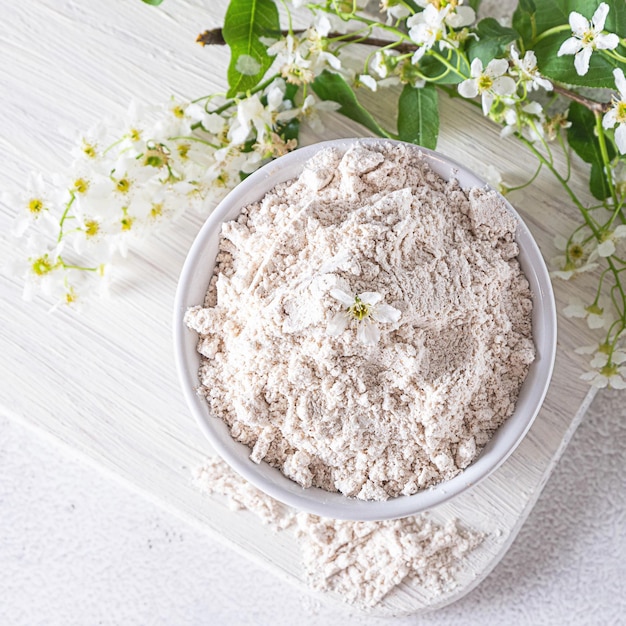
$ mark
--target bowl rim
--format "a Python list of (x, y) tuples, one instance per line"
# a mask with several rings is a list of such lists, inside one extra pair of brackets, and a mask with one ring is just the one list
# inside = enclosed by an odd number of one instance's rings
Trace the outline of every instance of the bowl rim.
[[(250, 196), (258, 200), (277, 184), (295, 177), (287, 172), (301, 169), (314, 154), (325, 148), (337, 148), (344, 151), (356, 143), (368, 145), (404, 144), (421, 153), (431, 168), (446, 180), (456, 177), (463, 189), (478, 187), (493, 189), (482, 179), (455, 160), (435, 151), (397, 140), (357, 137), (322, 141), (293, 151), (261, 167), (230, 191), (207, 218), (190, 247), (180, 273), (174, 301), (173, 330), (175, 364), (180, 385), (188, 407), (202, 431), (218, 454), (240, 475), (266, 494), (294, 508), (321, 516), (342, 519), (368, 521), (400, 518), (419, 513), (444, 503), (479, 483), (501, 466), (517, 448), (531, 427), (544, 401), (554, 368), (557, 339), (556, 305), (549, 273), (538, 246), (523, 219), (507, 200), (495, 190), (517, 222), (516, 240), (528, 261), (522, 268), (531, 285), (533, 304), (533, 340), (538, 353), (524, 382), (513, 414), (498, 428), (477, 459), (455, 477), (409, 496), (399, 496), (383, 501), (361, 500), (313, 487), (305, 489), (265, 462), (257, 465), (247, 457), (251, 450), (228, 435), (228, 439), (219, 436), (215, 429), (228, 428), (221, 419), (209, 414), (207, 402), (196, 393), (200, 355), (196, 352), (197, 334), (185, 325), (184, 316), (187, 309), (202, 302), (190, 302), (190, 293), (200, 260), (211, 236), (218, 237), (226, 215), (251, 203)], [(524, 400), (532, 393), (532, 398), (524, 403), (527, 419), (513, 419), (518, 413), (523, 391), (532, 384), (538, 387), (525, 393)], [(496, 444), (506, 435), (510, 444), (499, 449)], [(189, 355), (190, 333), (193, 338), (194, 355)], [(195, 372), (190, 366), (190, 361), (198, 360)], [(212, 274), (207, 273), (204, 293)], [(537, 332), (541, 339), (541, 349), (538, 345)], [(245, 456), (239, 447), (245, 448)]]

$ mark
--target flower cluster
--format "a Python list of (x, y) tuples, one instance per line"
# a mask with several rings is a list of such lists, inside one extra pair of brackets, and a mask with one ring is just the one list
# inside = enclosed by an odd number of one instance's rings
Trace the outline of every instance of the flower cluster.
[(20, 239), (25, 258), (16, 262), (14, 269), (24, 279), (24, 297), (29, 299), (40, 292), (55, 304), (79, 305), (89, 294), (100, 294), (107, 290), (115, 261), (126, 256), (129, 250), (151, 232), (191, 208), (205, 215), (227, 191), (269, 159), (279, 156), (296, 147), (296, 140), (288, 138), (284, 130), (295, 120), (316, 117), (316, 99), (310, 98), (299, 108), (287, 97), (285, 81), (275, 80), (264, 90), (233, 101), (219, 102), (212, 98), (193, 103), (171, 101), (166, 106), (154, 107), (131, 106), (125, 121), (125, 130), (117, 137), (108, 136), (109, 125), (102, 124), (80, 138), (68, 176), (45, 182), (41, 176), (32, 176), (23, 193), (4, 194), (3, 201), (17, 210), (12, 233)]
[(327, 49), (326, 37), (331, 30), (331, 21), (322, 15), (315, 25), (307, 29), (300, 35), (290, 34), (276, 41), (267, 41), (271, 44), (268, 50), (268, 55), (275, 57), (276, 66), (284, 79), (289, 83), (297, 85), (303, 85), (311, 83), (322, 71), (329, 68), (336, 71), (341, 71), (341, 62), (338, 56)]
[[(625, 298), (621, 303), (612, 296), (615, 304), (602, 293), (602, 282), (600, 282), (593, 301), (587, 303), (580, 298), (572, 298), (563, 311), (566, 317), (585, 320), (589, 328), (601, 333), (598, 343), (594, 346), (585, 346), (576, 351), (581, 354), (591, 355), (590, 371), (584, 374), (583, 378), (598, 387), (626, 388), (626, 369), (623, 365), (626, 360), (626, 354), (622, 348), (625, 333), (623, 321)], [(599, 261), (606, 260), (610, 267), (617, 265), (624, 266), (623, 256), (626, 251), (626, 225), (603, 229), (600, 234), (594, 234), (587, 224), (582, 224), (567, 241), (561, 237), (555, 237), (555, 245), (563, 252), (551, 261), (558, 269), (552, 272), (553, 277), (569, 280), (584, 272), (592, 271), (599, 267)]]
[(416, 0), (416, 4), (425, 10), (409, 17), (406, 22), (409, 32), (409, 37), (418, 47), (413, 56), (413, 63), (419, 63), (423, 56), (437, 44), (440, 50), (458, 47), (459, 42), (454, 29), (470, 25), (475, 19), (475, 12), (471, 7), (463, 6), (463, 0), (456, 2), (450, 2), (446, 0)]

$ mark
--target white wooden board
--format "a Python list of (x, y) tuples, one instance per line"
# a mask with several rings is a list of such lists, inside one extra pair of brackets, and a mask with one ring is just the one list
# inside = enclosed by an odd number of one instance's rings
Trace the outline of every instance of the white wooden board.
[[(0, 332), (0, 410), (61, 442), (138, 491), (267, 566), (290, 582), (305, 585), (295, 538), (288, 531), (276, 536), (249, 513), (231, 513), (220, 499), (203, 496), (191, 485), (190, 473), (211, 451), (183, 403), (173, 364), (170, 327), (176, 280), (186, 253), (203, 219), (191, 214), (134, 255), (132, 271), (123, 273), (113, 298), (82, 317), (62, 311), (49, 315), (44, 304), (22, 302), (20, 281), (9, 276), (1, 277), (0, 288), (3, 304)], [(3, 117), (0, 123), (0, 189), (22, 184), (31, 169), (51, 175), (69, 163), (70, 141), (59, 132), (62, 127), (80, 132), (107, 115), (122, 116), (131, 98), (162, 103), (173, 93), (193, 98), (225, 88), (226, 49), (203, 49), (193, 42), (200, 31), (220, 24), (227, 0), (168, 0), (157, 10), (135, 0), (110, 0), (106, 3), (87, 3), (76, 0), (26, 0), (0, 7), (0, 100)], [(581, 325), (559, 315), (558, 355), (553, 381), (542, 411), (519, 449), (494, 475), (462, 497), (433, 511), (439, 519), (455, 518), (488, 534), (485, 541), (462, 566), (457, 589), (433, 601), (408, 584), (390, 595), (373, 612), (386, 615), (430, 610), (459, 598), (484, 578), (506, 551), (532, 507), (594, 394), (579, 378), (586, 364), (573, 348), (593, 342)], [(442, 98), (442, 128), (439, 150), (481, 174), (487, 161), (494, 165), (508, 182), (521, 182), (533, 174), (535, 162), (514, 140), (500, 140), (494, 126), (467, 104)], [(546, 257), (554, 255), (552, 240), (555, 233), (566, 233), (575, 216), (556, 183), (543, 173), (532, 186), (509, 197), (529, 225)], [(364, 130), (337, 115), (320, 136), (305, 134), (304, 141), (362, 135)], [(383, 99), (368, 93), (362, 95), (387, 125), (393, 125), (393, 115)], [(555, 284), (559, 307), (585, 288), (577, 282)], [(0, 215), (1, 231), (7, 234), (13, 214), (4, 206)], [(6, 238), (2, 245), (3, 265), (13, 254), (13, 244)], [(584, 176), (573, 173), (573, 186), (584, 194)], [(341, 600), (327, 595), (328, 602)]]

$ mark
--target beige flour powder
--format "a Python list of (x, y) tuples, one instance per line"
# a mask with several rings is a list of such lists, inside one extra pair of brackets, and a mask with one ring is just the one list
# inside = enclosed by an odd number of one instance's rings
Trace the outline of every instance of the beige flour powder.
[(374, 606), (404, 581), (418, 587), (422, 596), (435, 598), (453, 590), (457, 584), (458, 572), (468, 554), (483, 541), (483, 535), (473, 530), (463, 528), (453, 519), (442, 525), (426, 514), (396, 520), (372, 522), (359, 522), (330, 519), (302, 513), (298, 513), (255, 488), (237, 474), (222, 459), (212, 458), (196, 473), (196, 485), (205, 492), (227, 496), (231, 508), (248, 510), (254, 513), (265, 523), (277, 530), (294, 527), (305, 573), (312, 588), (338, 593), (344, 601), (368, 607)]
[[(204, 305), (189, 310), (185, 321), (200, 334), (202, 392), (212, 413), (228, 423), (232, 436), (250, 447), (254, 462), (267, 461), (304, 487), (315, 486), (363, 499), (379, 500), (410, 494), (456, 475), (475, 459), (496, 428), (513, 412), (520, 386), (534, 357), (529, 286), (516, 259), (515, 222), (495, 193), (482, 188), (463, 192), (456, 181), (445, 182), (431, 171), (415, 148), (381, 143), (355, 146), (343, 154), (327, 148), (309, 161), (299, 179), (275, 187), (258, 203), (244, 209), (239, 219), (224, 224), (215, 272)], [(341, 298), (372, 294), (395, 315), (366, 316), (330, 333), (338, 314), (350, 316)], [(363, 344), (360, 324), (367, 324), (380, 335)]]

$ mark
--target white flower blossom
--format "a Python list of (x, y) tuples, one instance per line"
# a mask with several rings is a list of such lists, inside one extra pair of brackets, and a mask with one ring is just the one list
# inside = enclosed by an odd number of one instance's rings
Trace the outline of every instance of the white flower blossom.
[(276, 62), (282, 77), (290, 83), (299, 85), (310, 83), (328, 67), (338, 72), (341, 68), (341, 60), (334, 54), (326, 49), (324, 38), (330, 28), (330, 22), (325, 16), (323, 21), (319, 22), (319, 29), (312, 26), (298, 37), (288, 35), (271, 45), (267, 51), (269, 56), (276, 56)]
[(612, 318), (608, 304), (602, 298), (598, 302), (587, 306), (580, 298), (574, 298), (570, 300), (570, 304), (563, 309), (565, 317), (574, 318), (586, 319), (589, 329), (601, 329), (610, 326)]
[(582, 76), (588, 72), (591, 55), (597, 49), (613, 50), (619, 45), (619, 38), (615, 33), (603, 34), (604, 26), (609, 10), (609, 5), (603, 2), (598, 6), (590, 21), (578, 12), (572, 11), (569, 16), (569, 22), (573, 36), (565, 40), (557, 52), (557, 56), (574, 55), (574, 65), (578, 74)]
[(613, 179), (613, 183), (617, 194), (620, 199), (626, 197), (626, 162), (621, 159), (612, 170), (611, 174)]
[(380, 5), (380, 10), (387, 13), (387, 24), (392, 24), (394, 20), (400, 20), (409, 16), (411, 12), (407, 6), (398, 0), (381, 0)]
[(501, 136), (506, 137), (518, 132), (529, 141), (533, 143), (544, 138), (544, 127), (545, 117), (541, 104), (537, 102), (530, 102), (522, 106), (512, 106), (507, 108), (504, 113), (504, 117), (505, 125), (501, 131)]
[(378, 50), (375, 54), (371, 63), (370, 64), (370, 69), (382, 79), (387, 78), (392, 70), (395, 66), (395, 62), (391, 57), (397, 56), (399, 52), (391, 50), (389, 51)]
[(609, 344), (605, 343), (600, 345), (590, 346), (585, 346), (575, 349), (576, 354), (594, 355), (589, 364), (594, 369), (600, 369), (610, 364), (621, 365), (626, 362), (626, 352), (618, 348), (614, 348)]
[(626, 238), (626, 225), (619, 225), (614, 230), (604, 233), (602, 237), (602, 241), (597, 248), (597, 252), (600, 257), (607, 258), (614, 254), (616, 250), (616, 243), (621, 239)]
[(427, 51), (431, 49), (437, 41), (441, 45), (445, 40), (447, 33), (445, 21), (449, 8), (443, 8), (439, 10), (433, 5), (429, 4), (423, 11), (408, 18), (406, 23), (410, 30), (408, 34), (411, 39), (419, 46), (413, 56), (413, 63), (417, 64)]
[(237, 107), (237, 116), (230, 128), (228, 135), (231, 142), (236, 145), (244, 144), (254, 132), (258, 141), (262, 141), (277, 122), (283, 122), (294, 118), (297, 114), (296, 110), (290, 109), (291, 105), (289, 101), (284, 100), (284, 89), (279, 84), (270, 88), (267, 93), (267, 105), (263, 104), (258, 93), (252, 95), (238, 102)]
[(312, 94), (306, 96), (300, 110), (302, 121), (306, 123), (315, 131), (320, 132), (324, 129), (323, 116), (338, 110), (342, 107), (340, 104), (331, 100), (324, 101), (320, 100)]
[(63, 298), (66, 291), (66, 274), (61, 257), (65, 242), (52, 242), (47, 238), (37, 233), (33, 233), (27, 237), (23, 246), (24, 257), (13, 262), (9, 268), (10, 272), (20, 277), (24, 282), (22, 295), (24, 300), (31, 301), (36, 293), (40, 292), (55, 302)]
[(602, 121), (603, 127), (607, 129), (617, 126), (615, 133), (615, 142), (621, 154), (626, 154), (626, 79), (622, 69), (616, 68), (613, 72), (615, 83), (619, 93), (619, 99), (614, 97), (612, 103), (611, 107), (605, 114)]
[(597, 370), (582, 374), (580, 378), (588, 382), (593, 386), (599, 388), (604, 388), (609, 387), (615, 389), (626, 389), (626, 367), (610, 364), (612, 365), (605, 365)]
[(426, 9), (428, 6), (432, 6), (437, 10), (446, 9), (445, 22), (450, 28), (461, 28), (469, 25), (474, 22), (476, 15), (474, 9), (468, 6), (463, 6), (463, 0), (416, 0), (417, 5)]
[(458, 91), (461, 96), (468, 98), (473, 98), (480, 94), (482, 98), (482, 108), (485, 115), (487, 116), (496, 97), (509, 96), (515, 93), (516, 88), (515, 81), (509, 76), (505, 76), (508, 69), (508, 61), (505, 59), (493, 59), (483, 70), (483, 63), (479, 58), (475, 58), (472, 62), (470, 69), (471, 74), (471, 78), (465, 80), (458, 85)]
[(514, 45), (510, 51), (511, 60), (513, 61), (513, 67), (510, 73), (519, 77), (519, 78), (526, 87), (529, 92), (541, 88), (550, 91), (553, 89), (552, 83), (547, 79), (540, 75), (537, 66), (537, 61), (535, 53), (531, 50), (527, 50), (523, 58), (520, 58), (518, 51)]
[(41, 229), (45, 229), (48, 233), (53, 234), (58, 226), (50, 209), (58, 199), (55, 194), (50, 192), (50, 188), (40, 174), (30, 174), (26, 183), (24, 191), (20, 193), (3, 192), (1, 198), (2, 203), (17, 212), (11, 228), (11, 234), (19, 238), (30, 228), (36, 224)]
[(327, 327), (327, 333), (334, 337), (343, 333), (352, 322), (357, 324), (357, 340), (364, 345), (372, 346), (377, 344), (380, 338), (380, 331), (376, 323), (395, 323), (401, 318), (401, 312), (395, 308), (382, 302), (383, 296), (376, 292), (366, 292), (356, 295), (351, 295), (340, 289), (331, 289), (330, 295), (341, 303), (345, 308), (334, 315), (330, 320)]
[(597, 250), (597, 246), (595, 238), (587, 236), (585, 229), (581, 228), (572, 235), (569, 240), (560, 235), (554, 236), (554, 243), (556, 248), (563, 253), (551, 259), (551, 263), (559, 269), (550, 272), (550, 276), (568, 280), (580, 273), (592, 271), (598, 267), (596, 260), (598, 256)]
[(192, 103), (186, 108), (186, 113), (193, 122), (199, 122), (204, 130), (210, 133), (217, 135), (221, 134), (224, 130), (226, 126), (226, 122), (225, 118), (214, 113), (208, 113), (204, 106), (197, 103)]
[[(595, 347), (595, 351), (591, 352), (593, 357), (589, 364), (593, 370), (582, 375), (581, 378), (588, 381), (593, 385), (602, 388), (608, 386), (617, 389), (622, 389), (626, 388), (626, 382), (623, 377), (626, 376), (626, 369), (623, 365), (626, 361), (626, 352), (612, 345), (605, 343)], [(581, 354), (585, 354), (584, 347), (575, 351)]]
[(357, 85), (359, 84), (363, 85), (367, 87), (372, 91), (377, 91), (378, 84), (376, 80), (371, 75), (367, 74), (362, 74), (357, 77)]

